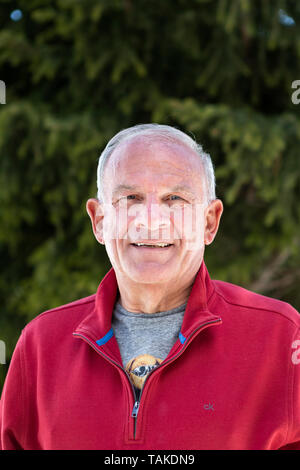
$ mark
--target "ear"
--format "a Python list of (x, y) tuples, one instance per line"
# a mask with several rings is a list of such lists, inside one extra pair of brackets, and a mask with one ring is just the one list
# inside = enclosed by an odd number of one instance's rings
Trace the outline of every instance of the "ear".
[(86, 205), (86, 209), (92, 223), (93, 232), (98, 242), (104, 245), (103, 234), (103, 225), (104, 211), (102, 205), (99, 201), (98, 199), (92, 198), (87, 201)]
[(217, 233), (221, 217), (223, 210), (223, 205), (221, 199), (216, 199), (211, 202), (205, 211), (205, 223), (204, 242), (206, 246), (212, 243)]

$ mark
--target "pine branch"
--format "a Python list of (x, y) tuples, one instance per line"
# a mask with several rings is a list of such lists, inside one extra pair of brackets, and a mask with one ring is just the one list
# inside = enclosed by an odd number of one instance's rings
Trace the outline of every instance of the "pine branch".
[(290, 256), (292, 251), (292, 246), (298, 242), (299, 245), (299, 240), (296, 238), (294, 238), (290, 246), (288, 246), (273, 259), (266, 267), (261, 273), (258, 279), (250, 285), (250, 290), (261, 293), (269, 291), (277, 287), (289, 284), (292, 280), (291, 279), (292, 275), (288, 275), (281, 279), (276, 279), (276, 275), (277, 275), (281, 268), (286, 262)]

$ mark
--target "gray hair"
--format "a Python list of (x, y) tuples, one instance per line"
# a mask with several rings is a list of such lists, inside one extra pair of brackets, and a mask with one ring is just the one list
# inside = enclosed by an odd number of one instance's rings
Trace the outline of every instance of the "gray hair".
[(111, 155), (121, 142), (128, 140), (133, 137), (139, 135), (152, 136), (169, 140), (170, 141), (178, 141), (186, 145), (196, 152), (201, 159), (204, 171), (206, 183), (206, 194), (207, 204), (216, 199), (215, 186), (215, 179), (214, 170), (211, 158), (209, 154), (204, 152), (202, 146), (187, 134), (176, 128), (166, 125), (157, 124), (141, 124), (121, 130), (109, 141), (99, 157), (99, 160), (97, 172), (97, 196), (99, 201), (103, 202), (103, 176), (105, 167), (108, 160)]

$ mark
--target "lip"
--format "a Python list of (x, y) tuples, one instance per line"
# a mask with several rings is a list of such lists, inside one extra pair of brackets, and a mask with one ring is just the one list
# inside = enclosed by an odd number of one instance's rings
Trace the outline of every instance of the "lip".
[(134, 242), (129, 243), (132, 244), (136, 244), (140, 243), (148, 245), (168, 244), (173, 245), (175, 244), (173, 243), (168, 240), (162, 240), (154, 239), (152, 240), (138, 240)]
[[(155, 251), (159, 252), (168, 251), (174, 247), (174, 244), (170, 244), (170, 245), (166, 247), (152, 246), (138, 246), (132, 243), (130, 245), (137, 250), (142, 251)], [(142, 243), (144, 242), (140, 242), (138, 243)]]

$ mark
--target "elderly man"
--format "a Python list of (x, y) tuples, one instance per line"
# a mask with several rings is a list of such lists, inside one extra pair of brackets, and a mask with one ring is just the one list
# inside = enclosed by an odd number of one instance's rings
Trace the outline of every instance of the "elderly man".
[(210, 158), (195, 141), (182, 132), (169, 126), (148, 124), (136, 126), (119, 132), (106, 146), (99, 161), (97, 198), (88, 200), (87, 209), (97, 241), (105, 245), (112, 267), (100, 284), (96, 294), (46, 312), (38, 316), (25, 327), (16, 347), (3, 390), (1, 405), (1, 441), (3, 449), (295, 449), (300, 449), (300, 353), (299, 314), (287, 303), (262, 296), (226, 282), (211, 280), (203, 259), (205, 246), (211, 244), (216, 235), (223, 209), (222, 202), (216, 198), (213, 167)]

